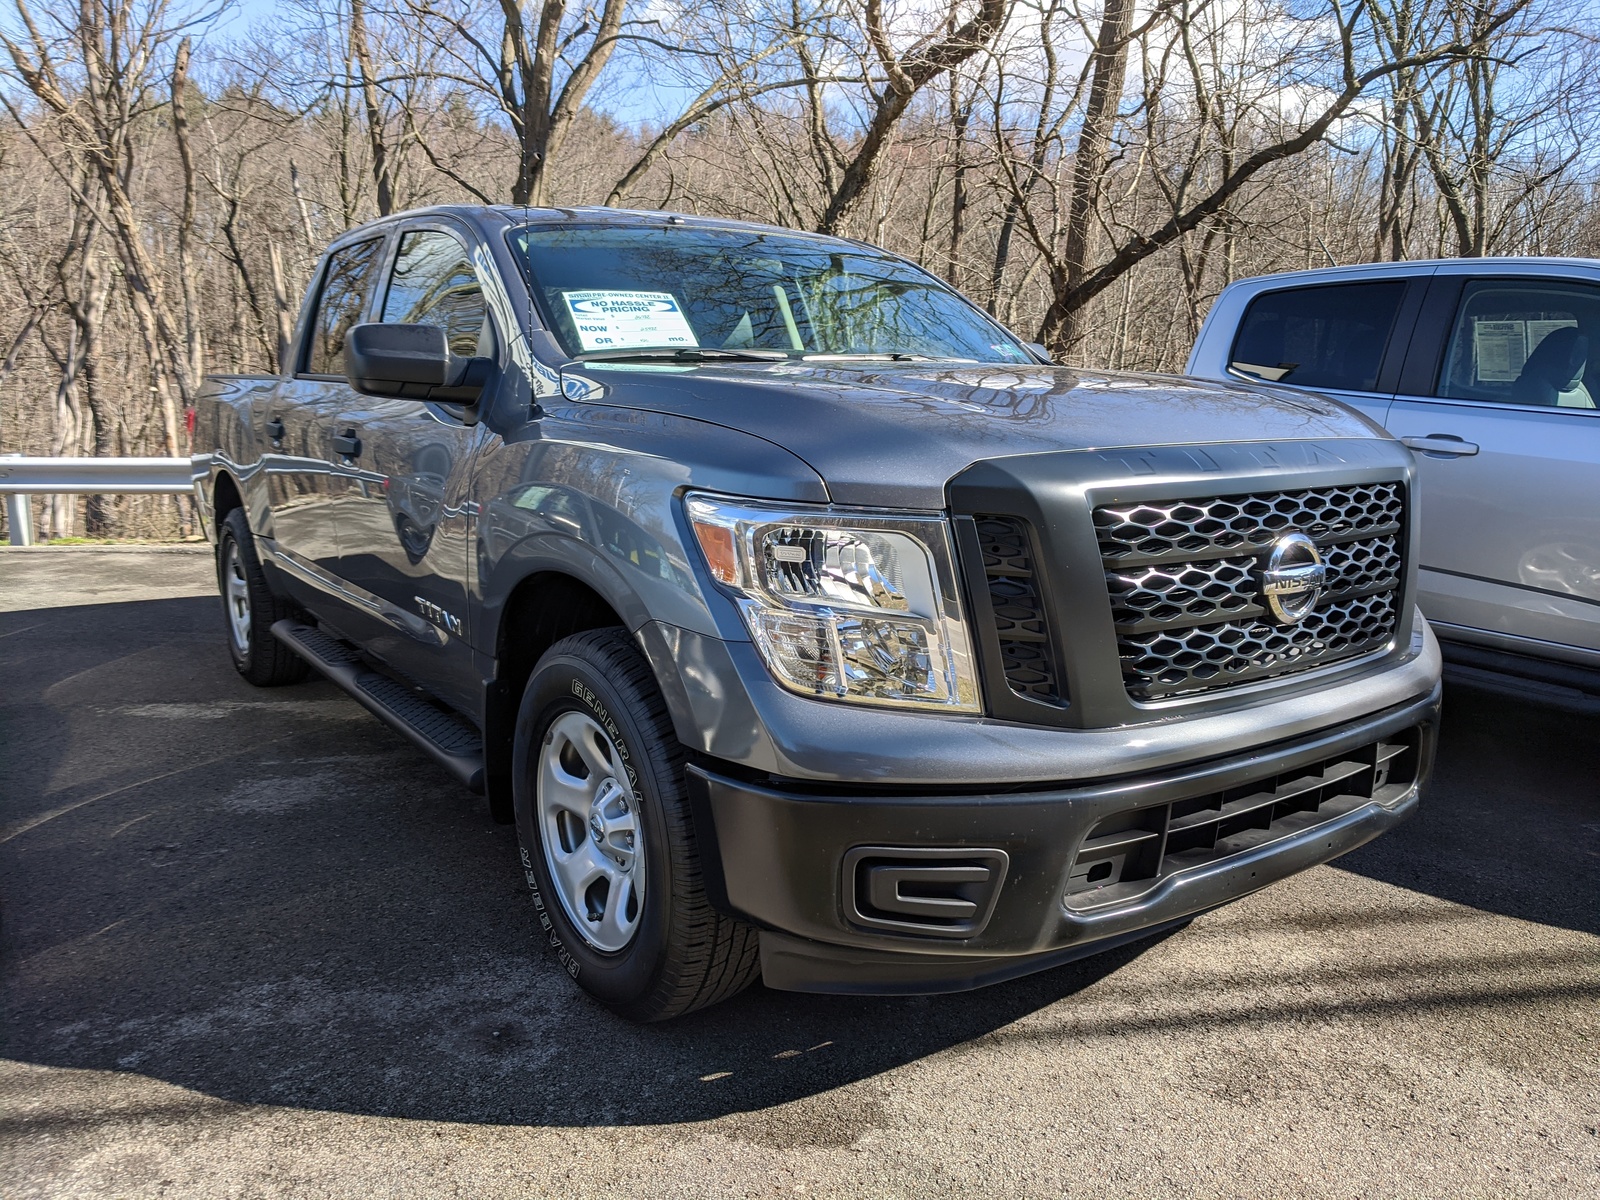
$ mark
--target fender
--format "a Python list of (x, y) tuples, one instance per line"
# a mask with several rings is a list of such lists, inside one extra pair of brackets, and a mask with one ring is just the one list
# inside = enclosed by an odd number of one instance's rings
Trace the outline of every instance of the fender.
[[(575, 582), (606, 604), (636, 638), (648, 619), (644, 603), (617, 567), (591, 545), (572, 537), (544, 533), (516, 543), (490, 565), (482, 538), (478, 543), (479, 567), (487, 567), (472, 608), (469, 628), (476, 670), (483, 682), (478, 723), (484, 734), (487, 796), (492, 818), (503, 824), (514, 820), (513, 792), (511, 775), (513, 732), (523, 686), (544, 646), (565, 633), (563, 617), (573, 617), (569, 608), (549, 622), (533, 621), (526, 642), (514, 652), (503, 652), (502, 643), (515, 637), (514, 631), (503, 631), (513, 597), (522, 584), (540, 575)], [(658, 669), (657, 677), (677, 720), (684, 690), (673, 667), (664, 679)], [(552, 602), (556, 608), (571, 604), (572, 594), (552, 587)]]
[(208, 477), (202, 487), (204, 494), (202, 509), (202, 523), (206, 526), (209, 539), (215, 543), (217, 516), (216, 495), (224, 479), (229, 482), (237, 494), (252, 534), (269, 540), (275, 537), (269, 498), (265, 484), (265, 460), (245, 466), (235, 463), (223, 452), (217, 451), (203, 457), (210, 459)]
[(505, 609), (510, 598), (525, 581), (540, 574), (566, 575), (594, 591), (616, 612), (630, 632), (636, 633), (650, 618), (647, 606), (619, 569), (592, 546), (576, 538), (547, 533), (530, 538), (508, 549), (492, 565), (485, 562), (484, 543), (479, 538), (479, 593), (474, 602), (469, 623), (469, 638), (474, 650), (492, 658), (496, 652)]

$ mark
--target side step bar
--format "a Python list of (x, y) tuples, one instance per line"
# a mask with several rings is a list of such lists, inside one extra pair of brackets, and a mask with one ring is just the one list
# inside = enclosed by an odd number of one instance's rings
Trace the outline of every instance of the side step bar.
[(481, 734), (468, 720), (399, 682), (365, 665), (354, 646), (314, 627), (291, 620), (280, 620), (271, 627), (274, 635), (380, 719), (443, 765), (473, 793), (484, 793), (484, 755)]

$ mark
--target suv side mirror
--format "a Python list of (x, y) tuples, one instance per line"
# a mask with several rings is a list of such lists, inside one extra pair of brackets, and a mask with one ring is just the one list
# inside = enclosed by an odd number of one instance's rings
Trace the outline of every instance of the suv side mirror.
[(367, 323), (354, 326), (347, 332), (344, 349), (345, 373), (352, 388), (364, 394), (401, 397), (464, 406), (470, 419), (494, 365), (490, 358), (461, 358), (450, 353), (444, 329), (433, 325), (397, 323)]

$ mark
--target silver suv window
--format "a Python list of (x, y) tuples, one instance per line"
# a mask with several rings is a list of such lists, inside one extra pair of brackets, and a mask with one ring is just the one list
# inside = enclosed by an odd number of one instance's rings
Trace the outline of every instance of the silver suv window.
[(1600, 289), (1552, 281), (1471, 281), (1464, 290), (1435, 395), (1446, 398), (1593, 410), (1596, 406), (1589, 378), (1592, 346), (1600, 335)]
[(1307, 387), (1351, 391), (1374, 391), (1389, 338), (1407, 286), (1405, 279), (1307, 287), (1266, 292), (1256, 297), (1247, 309), (1230, 356), (1230, 370), (1261, 379)]

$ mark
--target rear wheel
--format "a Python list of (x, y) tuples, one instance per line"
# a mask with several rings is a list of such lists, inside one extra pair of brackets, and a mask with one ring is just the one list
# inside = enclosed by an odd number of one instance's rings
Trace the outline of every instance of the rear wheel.
[(309, 675), (310, 666), (271, 633), (273, 622), (299, 615), (293, 605), (273, 594), (266, 582), (243, 509), (234, 508), (220, 524), (218, 544), (218, 576), (230, 654), (238, 672), (256, 686), (278, 686), (300, 682)]
[(664, 1020), (725, 999), (749, 985), (759, 973), (756, 930), (710, 907), (683, 781), (684, 756), (648, 664), (625, 631), (601, 628), (558, 641), (540, 660), (525, 690), (515, 733), (514, 800), (522, 862), (543, 931), (565, 970), (590, 994), (624, 1016), (641, 1021)]

